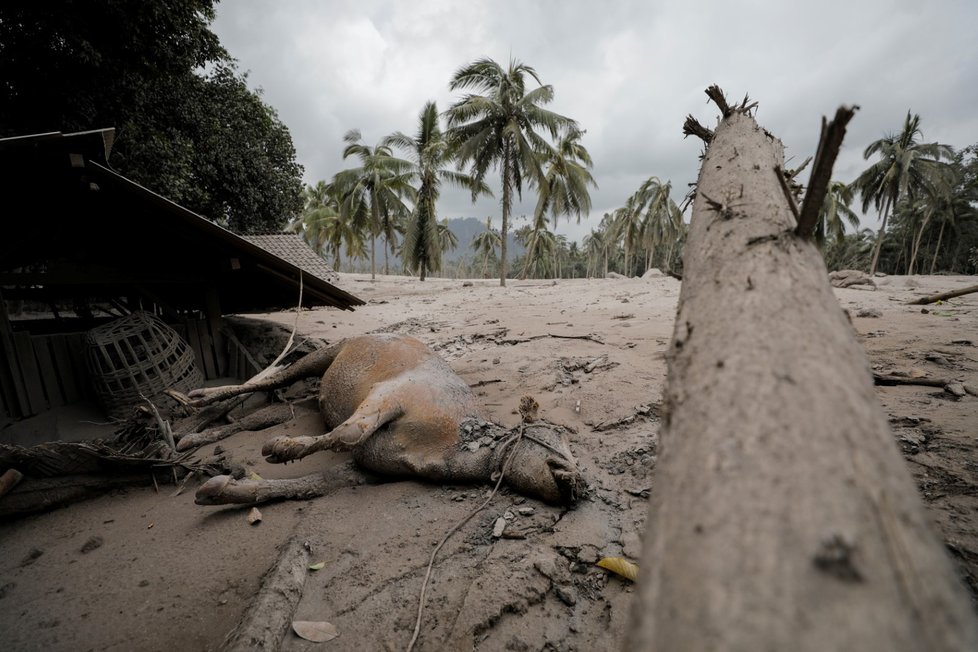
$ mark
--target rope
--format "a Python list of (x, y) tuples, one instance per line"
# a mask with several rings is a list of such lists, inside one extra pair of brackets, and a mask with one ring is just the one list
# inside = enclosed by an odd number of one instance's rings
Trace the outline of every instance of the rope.
[(498, 478), (494, 487), (487, 498), (483, 502), (448, 531), (433, 551), (430, 558), (420, 593), (417, 617), (412, 637), (405, 652), (412, 652), (419, 636), (422, 620), (426, 589), (431, 576), (435, 559), (438, 553), (450, 538), (454, 534), (490, 503), (500, 487), (510, 462), (516, 453), (517, 445), (524, 436), (540, 443), (536, 438), (525, 434), (525, 423), (521, 423), (518, 432), (503, 443), (502, 448), (512, 444), (512, 449), (505, 458), (500, 470)]

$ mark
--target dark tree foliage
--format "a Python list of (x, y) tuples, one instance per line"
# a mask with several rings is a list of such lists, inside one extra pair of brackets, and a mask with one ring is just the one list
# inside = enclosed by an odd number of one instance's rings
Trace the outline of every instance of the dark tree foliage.
[(209, 26), (214, 17), (213, 0), (103, 0), (44, 2), (33, 0), (4, 0), (0, 5), (0, 137), (55, 131), (70, 132), (115, 126), (116, 140), (110, 162), (117, 171), (157, 192), (239, 232), (279, 229), (301, 209), (301, 172), (289, 132), (258, 94), (248, 89), (244, 78)]

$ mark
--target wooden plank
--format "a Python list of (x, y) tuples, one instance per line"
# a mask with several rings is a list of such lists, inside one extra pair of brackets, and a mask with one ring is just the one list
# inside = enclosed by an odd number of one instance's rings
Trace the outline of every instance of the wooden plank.
[(218, 291), (215, 286), (209, 286), (205, 293), (205, 301), (208, 333), (212, 339), (216, 365), (218, 373), (222, 376), (226, 375), (228, 351), (222, 332), (222, 314)]
[(240, 353), (234, 343), (228, 340), (228, 361), (227, 374), (231, 377), (238, 378), (238, 365), (240, 357)]
[[(3, 386), (5, 394), (10, 394), (7, 398), (7, 404), (12, 412), (16, 411), (19, 416), (26, 416), (31, 413), (28, 395), (23, 383), (22, 377), (13, 339), (13, 333), (6, 309), (6, 305), (0, 293), (0, 349), (8, 363), (0, 371), (0, 382)], [(17, 409), (13, 410), (15, 404)]]
[(197, 323), (197, 330), (200, 341), (200, 345), (205, 361), (205, 367), (208, 379), (216, 378), (220, 376), (220, 369), (216, 362), (217, 357), (214, 345), (214, 341), (209, 332), (207, 322), (202, 320)]
[(39, 369), (45, 395), (51, 408), (62, 406), (66, 403), (64, 393), (61, 388), (59, 376), (52, 356), (49, 336), (32, 336), (32, 342)]
[(15, 363), (12, 359), (7, 357), (4, 353), (4, 360), (9, 362), (0, 366), (0, 400), (2, 400), (5, 406), (5, 412), (9, 417), (17, 418), (21, 416), (21, 412), (13, 377), (11, 373), (11, 366)]
[(25, 386), (30, 404), (29, 415), (37, 414), (47, 409), (49, 404), (45, 397), (40, 372), (34, 352), (30, 334), (25, 332), (16, 332), (14, 336), (14, 346), (21, 371), (21, 375)]
[(68, 349), (67, 336), (63, 334), (51, 336), (53, 359), (57, 372), (61, 380), (66, 404), (72, 404), (79, 401), (81, 397), (81, 393), (76, 382), (76, 373)]
[(188, 320), (187, 324), (188, 330), (189, 340), (193, 349), (198, 357), (198, 363), (203, 370), (206, 379), (216, 378), (212, 352), (210, 350), (210, 341), (201, 334), (202, 329), (206, 334), (206, 328), (201, 321), (194, 320)]
[(92, 383), (87, 361), (87, 344), (83, 333), (75, 333), (65, 336), (76, 384), (79, 389), (81, 394), (85, 399), (93, 401), (97, 400)]

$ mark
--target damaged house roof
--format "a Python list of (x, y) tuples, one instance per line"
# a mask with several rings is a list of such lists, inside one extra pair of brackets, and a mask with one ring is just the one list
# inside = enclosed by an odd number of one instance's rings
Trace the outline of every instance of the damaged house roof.
[(114, 172), (107, 163), (115, 130), (108, 129), (70, 134), (51, 133), (0, 140), (0, 184), (5, 202), (0, 221), (0, 283), (5, 300), (23, 298), (40, 301), (120, 297), (155, 303), (172, 311), (213, 310), (216, 300), (223, 314), (261, 312), (296, 306), (299, 295), (299, 281), (302, 276), (303, 307), (328, 306), (349, 310), (365, 302), (330, 282), (335, 276), (324, 262), (296, 236), (240, 236)]

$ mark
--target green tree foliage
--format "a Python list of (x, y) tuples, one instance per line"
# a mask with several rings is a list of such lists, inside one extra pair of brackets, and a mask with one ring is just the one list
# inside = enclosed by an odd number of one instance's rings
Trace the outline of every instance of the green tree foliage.
[(358, 231), (369, 233), (371, 240), (371, 270), (372, 280), (376, 278), (376, 236), (384, 236), (385, 274), (389, 273), (388, 250), (393, 251), (397, 243), (397, 234), (401, 229), (401, 222), (410, 211), (404, 202), (404, 198), (416, 200), (415, 191), (411, 185), (414, 169), (411, 162), (395, 157), (390, 146), (383, 141), (375, 147), (363, 145), (359, 130), (351, 130), (344, 137), (345, 147), (342, 158), (356, 157), (361, 165), (338, 172), (335, 176), (333, 183), (340, 198), (340, 209), (342, 218)]
[(496, 247), (501, 247), (502, 240), (500, 232), (492, 227), (491, 222), (491, 217), (487, 217), (486, 229), (474, 236), (470, 246), (473, 251), (483, 259), (482, 274), (482, 278), (487, 278), (490, 260), (495, 254)]
[(341, 271), (341, 251), (345, 244), (347, 257), (355, 260), (366, 257), (365, 242), (362, 233), (353, 227), (351, 222), (342, 218), (340, 210), (340, 202), (335, 186), (321, 181), (314, 186), (307, 186), (303, 192), (304, 205), (302, 214), (290, 223), (286, 230), (301, 234), (306, 242), (320, 255), (332, 254), (334, 270)]
[(0, 9), (0, 137), (55, 131), (70, 132), (115, 126), (116, 140), (110, 164), (122, 174), (175, 201), (238, 232), (277, 230), (301, 211), (301, 171), (289, 132), (258, 94), (247, 88), (246, 81), (209, 27), (214, 15), (212, 0), (164, 0), (149, 3), (132, 0), (67, 1), (53, 4), (31, 0), (5, 0)]
[(874, 274), (877, 268), (888, 219), (892, 211), (899, 208), (900, 200), (912, 201), (927, 187), (932, 184), (939, 173), (940, 159), (952, 156), (952, 150), (949, 146), (937, 143), (921, 143), (920, 117), (908, 111), (903, 128), (899, 133), (891, 133), (870, 144), (863, 153), (866, 160), (875, 154), (879, 158), (853, 182), (854, 188), (860, 192), (863, 200), (863, 212), (867, 211), (870, 203), (874, 204), (881, 216), (881, 226), (870, 267), (870, 274)]
[(859, 218), (850, 207), (853, 200), (853, 191), (851, 187), (842, 182), (836, 181), (830, 183), (826, 193), (826, 197), (821, 207), (815, 229), (815, 240), (823, 250), (829, 237), (837, 242), (845, 237), (845, 224), (847, 223), (855, 229), (858, 229), (860, 223)]
[[(506, 249), (513, 193), (521, 197), (524, 184), (541, 186), (545, 181), (538, 154), (550, 146), (537, 130), (545, 130), (555, 141), (560, 131), (577, 127), (573, 120), (543, 108), (554, 99), (553, 87), (542, 84), (534, 68), (513, 59), (506, 70), (492, 59), (483, 58), (464, 66), (455, 73), (450, 83), (450, 90), (474, 90), (454, 103), (446, 113), (450, 130), (450, 137), (457, 148), (460, 165), (470, 165), (472, 177), (482, 184), (489, 171), (495, 169), (500, 173), (502, 221), (501, 226), (500, 285), (504, 287), (507, 273)], [(529, 92), (526, 87), (527, 76), (541, 85)]]
[(419, 113), (417, 133), (413, 138), (399, 131), (385, 138), (382, 144), (405, 150), (415, 165), (414, 174), (418, 182), (415, 207), (405, 227), (405, 240), (402, 249), (404, 263), (411, 269), (418, 271), (420, 280), (424, 281), (429, 271), (439, 271), (441, 264), (443, 230), (439, 229), (436, 207), (442, 181), (471, 191), (474, 197), (480, 194), (490, 194), (487, 186), (482, 182), (448, 168), (455, 161), (455, 153), (440, 127), (437, 107), (434, 102), (428, 102)]
[(590, 171), (593, 165), (590, 155), (581, 142), (583, 131), (574, 126), (563, 131), (554, 147), (549, 147), (538, 155), (546, 169), (534, 213), (531, 233), (524, 244), (527, 249), (521, 275), (524, 279), (538, 258), (543, 254), (544, 240), (553, 236), (546, 227), (548, 213), (553, 216), (553, 224), (555, 229), (560, 215), (576, 216), (578, 221), (590, 212), (591, 202), (589, 187), (598, 187)]

